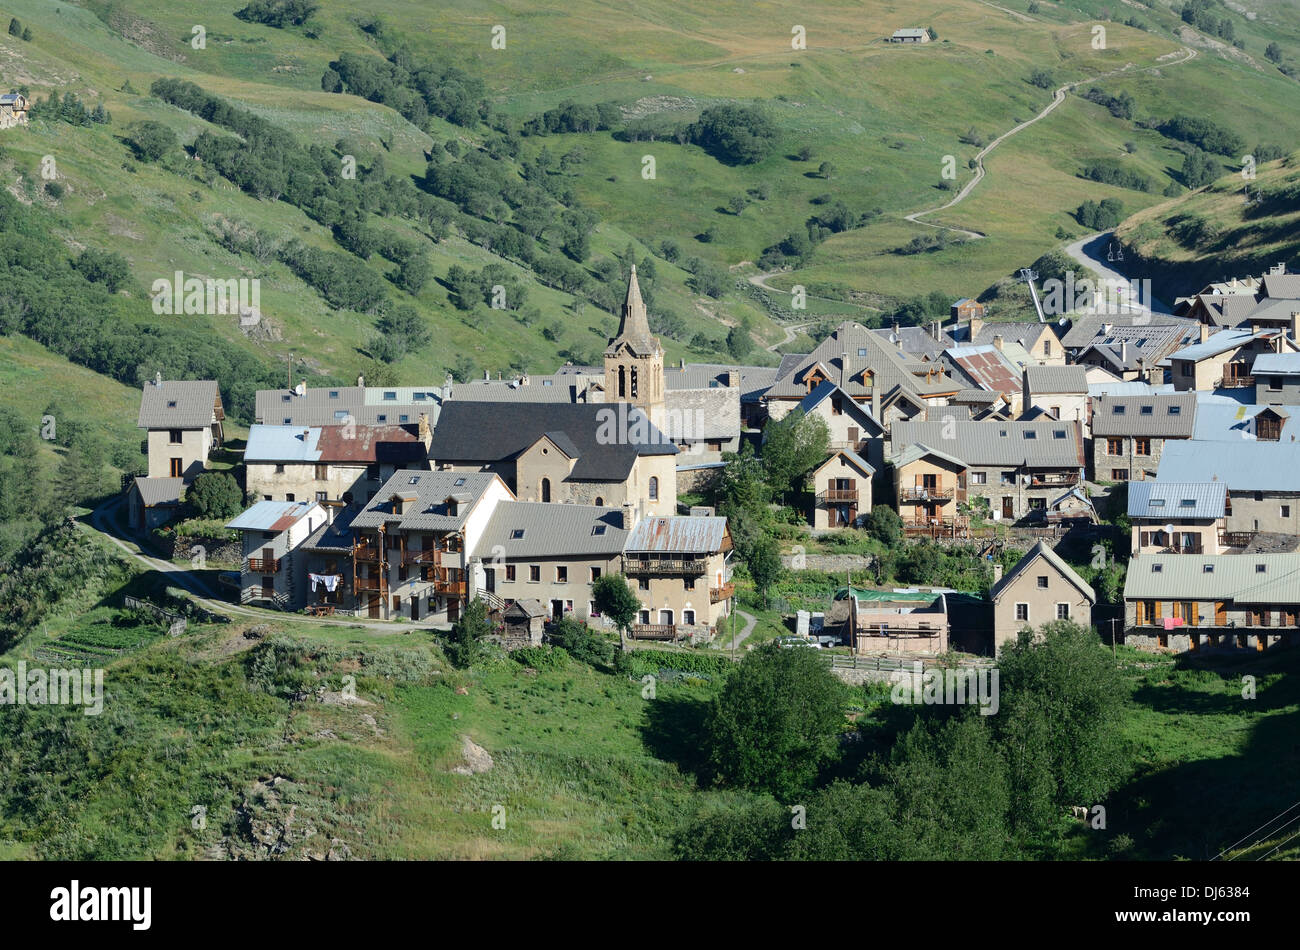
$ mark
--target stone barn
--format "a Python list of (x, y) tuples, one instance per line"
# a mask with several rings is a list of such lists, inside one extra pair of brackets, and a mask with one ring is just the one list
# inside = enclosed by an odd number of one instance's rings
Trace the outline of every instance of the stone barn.
[(503, 640), (506, 649), (511, 650), (529, 646), (540, 646), (542, 642), (543, 628), (548, 609), (540, 601), (535, 599), (522, 599), (506, 608), (502, 615), (504, 623)]

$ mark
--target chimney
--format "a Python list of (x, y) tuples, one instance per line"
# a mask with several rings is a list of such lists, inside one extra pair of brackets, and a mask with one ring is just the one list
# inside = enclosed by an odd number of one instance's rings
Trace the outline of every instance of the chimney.
[(162, 377), (160, 372), (156, 372), (154, 380), (154, 385), (157, 387), (161, 387), (162, 383)]
[(734, 370), (729, 370), (726, 374), (726, 384), (728, 388), (737, 388), (739, 385), (739, 373)]
[(420, 412), (418, 420), (418, 434), (419, 440), (425, 445), (426, 450), (431, 446), (432, 436), (432, 431), (427, 412)]
[(356, 384), (358, 388), (364, 388), (365, 384), (364, 375), (358, 375)]
[(839, 384), (841, 388), (845, 388), (851, 375), (850, 360), (849, 354), (846, 349), (841, 355), (841, 375)]
[(685, 361), (683, 357), (680, 360), (679, 370), (684, 373), (685, 367)]
[(895, 317), (893, 324), (893, 334), (896, 338), (899, 334), (899, 325), (897, 320)]
[(1199, 330), (1199, 339), (1201, 343), (1205, 343), (1209, 337), (1209, 327), (1207, 323), (1201, 322)]
[(934, 341), (938, 342), (940, 338), (940, 322), (936, 320), (932, 324), (932, 330), (931, 334)]
[(996, 350), (1001, 351), (1003, 350), (1003, 339), (1001, 334), (995, 334), (993, 338), (992, 344)]
[(484, 381), (486, 382), (490, 381), (490, 370), (484, 370)]
[(630, 503), (625, 503), (622, 507), (622, 526), (624, 530), (632, 530), (635, 524), (635, 515), (634, 506)]
[(1128, 340), (1122, 340), (1120, 344), (1120, 358), (1121, 364), (1126, 365), (1128, 361)]
[(978, 316), (972, 313), (969, 325), (969, 338), (967, 342), (973, 344), (976, 338), (983, 326), (984, 321)]
[(871, 393), (871, 412), (873, 417), (877, 422), (881, 422), (880, 409), (880, 396), (879, 387), (874, 384), (874, 378), (872, 378)]
[(993, 563), (993, 583), (996, 584), (1002, 579), (1003, 573), (1003, 566), (1001, 562), (995, 560)]
[(453, 376), (449, 371), (445, 378), (442, 394), (442, 401), (445, 402), (449, 401), (452, 397), (453, 385)]

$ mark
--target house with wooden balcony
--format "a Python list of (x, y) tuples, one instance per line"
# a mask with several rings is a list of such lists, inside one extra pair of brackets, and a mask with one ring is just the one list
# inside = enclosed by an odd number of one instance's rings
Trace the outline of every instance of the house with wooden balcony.
[(734, 596), (730, 560), (733, 548), (726, 518), (712, 516), (643, 517), (628, 536), (623, 554), (623, 573), (643, 604), (630, 635), (638, 639), (709, 641), (717, 632), (719, 624), (732, 612)]
[(1184, 483), (1219, 483), (1225, 487), (1223, 526), (1218, 542), (1221, 548), (1242, 549), (1258, 535), (1294, 536), (1300, 534), (1300, 442), (1245, 439), (1233, 442), (1189, 440), (1168, 444), (1157, 472), (1157, 482)]
[(856, 452), (845, 447), (836, 450), (808, 476), (814, 495), (812, 524), (815, 529), (853, 527), (872, 510), (872, 481), (877, 470)]
[(905, 446), (893, 460), (895, 503), (906, 529), (943, 530), (959, 533), (968, 527), (967, 519), (958, 512), (958, 506), (967, 503), (966, 466), (960, 459), (920, 443)]
[(592, 599), (592, 586), (601, 575), (621, 573), (623, 549), (635, 521), (632, 507), (617, 508), (570, 504), (546, 504), (538, 502), (498, 501), (472, 552), (482, 571), (482, 589), (504, 604), (536, 601), (544, 605), (547, 619), (555, 621), (569, 616), (597, 627), (606, 626)]
[(147, 431), (148, 478), (180, 478), (187, 486), (204, 470), (212, 450), (221, 445), (224, 437), (224, 411), (218, 385), (216, 381), (164, 380), (156, 373), (154, 380), (144, 385), (137, 425)]
[[(897, 422), (890, 431), (891, 461), (903, 455), (915, 444), (939, 451), (953, 460), (940, 467), (932, 458), (936, 488), (945, 471), (953, 481), (943, 489), (953, 491), (956, 509), (962, 506), (954, 494), (964, 490), (965, 505), (991, 519), (1013, 522), (1043, 520), (1051, 501), (1082, 480), (1085, 464), (1080, 423), (1042, 419), (1030, 421), (974, 421), (951, 418), (945, 420)], [(915, 508), (918, 501), (928, 513), (933, 496), (899, 495), (900, 504)], [(958, 462), (966, 466), (965, 486), (957, 478), (952, 466)], [(897, 491), (918, 491), (917, 482), (896, 482)]]
[(241, 533), (243, 555), (240, 573), (240, 603), (298, 611), (307, 604), (309, 588), (307, 562), (302, 547), (309, 537), (330, 520), (330, 510), (313, 501), (260, 501), (228, 523), (226, 527)]
[(1202, 324), (1201, 341), (1174, 351), (1168, 358), (1172, 373), (1172, 383), (1177, 391), (1255, 388), (1253, 369), (1256, 358), (1261, 355), (1295, 353), (1299, 349), (1283, 330), (1268, 328), (1247, 328), (1227, 329), (1206, 335), (1207, 326)]
[(491, 472), (430, 471), (413, 469), (396, 472), (383, 486), (375, 498), (353, 517), (352, 585), (359, 615), (380, 619), (426, 620), (433, 624), (454, 622), (467, 602), (483, 590), (482, 566), (469, 553), (474, 552), (498, 502), (515, 500), (502, 478)]
[(886, 433), (884, 426), (871, 415), (870, 406), (860, 403), (834, 383), (827, 381), (820, 384), (797, 405), (796, 410), (822, 419), (826, 423), (828, 434), (828, 448), (832, 451), (847, 450), (857, 455), (875, 472), (883, 466), (883, 440)]
[(1183, 483), (1157, 479), (1130, 483), (1128, 487), (1127, 512), (1131, 525), (1131, 555), (1158, 553), (1198, 555), (1226, 553), (1224, 520), (1228, 487), (1222, 482)]
[(1194, 438), (1198, 411), (1196, 393), (1148, 393), (1139, 395), (1105, 395), (1091, 398), (1091, 428), (1093, 437), (1092, 474), (1096, 481), (1135, 481), (1154, 477), (1167, 446), (1175, 442)]
[(1300, 553), (1260, 554), (1183, 555), (1156, 553), (1132, 557), (1127, 568), (1125, 587), (1125, 642), (1140, 649), (1182, 652), (1221, 647), (1261, 651), (1279, 645), (1294, 646), (1300, 627)]

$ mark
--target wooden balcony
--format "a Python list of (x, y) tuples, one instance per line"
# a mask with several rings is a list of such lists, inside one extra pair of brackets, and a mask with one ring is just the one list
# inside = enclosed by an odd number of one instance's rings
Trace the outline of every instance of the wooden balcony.
[(638, 624), (631, 625), (630, 635), (634, 639), (667, 640), (675, 640), (677, 636), (675, 625), (651, 624)]
[(380, 550), (377, 546), (369, 544), (358, 544), (354, 549), (353, 557), (356, 562), (379, 562)]
[(964, 517), (955, 518), (931, 519), (921, 522), (904, 522), (904, 533), (906, 537), (928, 537), (934, 539), (946, 537), (969, 537), (969, 519)]
[(436, 549), (426, 549), (422, 550), (408, 550), (403, 554), (401, 562), (403, 565), (420, 564), (435, 564), (440, 561), (442, 552)]
[(376, 576), (374, 577), (357, 577), (354, 586), (354, 590), (359, 591), (367, 590), (372, 591), (379, 591), (383, 589), (382, 584), (383, 578)]
[(467, 591), (467, 586), (466, 582), (462, 580), (456, 581), (438, 578), (433, 581), (433, 587), (435, 594), (445, 596), (465, 598)]
[(1028, 487), (1032, 488), (1039, 487), (1068, 487), (1078, 484), (1080, 478), (1077, 473), (1060, 473), (1054, 474), (1032, 475)]
[(828, 448), (831, 452), (845, 450), (854, 452), (858, 454), (864, 454), (868, 442), (864, 438), (856, 442), (844, 441), (832, 441), (828, 442)]
[(1199, 555), (1205, 553), (1202, 543), (1198, 542), (1193, 544), (1164, 546), (1160, 549), (1160, 553), (1187, 554)]
[(720, 587), (710, 588), (710, 603), (716, 603), (731, 599), (735, 593), (735, 587), (733, 583), (726, 583)]
[(947, 501), (953, 498), (956, 489), (953, 485), (940, 482), (930, 486), (905, 486), (900, 491), (901, 501)]
[(248, 557), (248, 570), (250, 573), (267, 574), (274, 574), (280, 571), (281, 563), (281, 559), (277, 558), (270, 559), (253, 557)]
[(634, 556), (625, 556), (624, 565), (626, 574), (634, 576), (673, 575), (699, 576), (707, 573), (707, 559), (641, 558)]
[(1242, 548), (1246, 547), (1254, 536), (1254, 532), (1235, 531), (1231, 532), (1226, 531), (1219, 534), (1219, 542), (1221, 546), (1236, 548)]
[(1237, 388), (1254, 387), (1256, 378), (1252, 375), (1225, 375), (1216, 382), (1214, 388), (1230, 389)]
[(859, 503), (860, 492), (855, 489), (828, 489), (816, 495), (818, 504), (851, 504), (855, 506)]

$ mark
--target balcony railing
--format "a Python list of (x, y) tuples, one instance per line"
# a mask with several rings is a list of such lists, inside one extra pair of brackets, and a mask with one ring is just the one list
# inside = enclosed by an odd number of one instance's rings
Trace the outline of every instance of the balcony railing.
[(816, 495), (818, 502), (823, 504), (844, 503), (857, 504), (859, 500), (859, 491), (855, 489), (828, 489)]
[(1255, 385), (1255, 377), (1252, 375), (1239, 376), (1229, 375), (1225, 375), (1217, 381), (1215, 388), (1220, 388), (1227, 389), (1251, 387)]
[(354, 550), (354, 560), (360, 562), (378, 562), (380, 553), (378, 546), (365, 544), (359, 544)]
[(948, 537), (961, 537), (969, 534), (969, 519), (962, 517), (955, 518), (931, 519), (919, 522), (904, 522), (904, 532), (906, 537), (929, 537), (933, 538)]
[(248, 569), (250, 573), (271, 574), (278, 573), (281, 565), (281, 559), (277, 558), (268, 559), (266, 558), (248, 557)]
[(374, 576), (376, 577), (357, 577), (354, 586), (354, 590), (359, 591), (367, 590), (374, 591), (378, 591), (382, 590), (382, 577)]
[(710, 603), (716, 603), (727, 600), (733, 597), (735, 593), (735, 587), (733, 583), (727, 583), (720, 587), (710, 588)]
[(419, 564), (430, 564), (434, 563), (440, 559), (441, 552), (434, 549), (425, 549), (421, 550), (407, 550), (402, 559), (402, 565)]
[(860, 452), (866, 442), (864, 438), (855, 442), (849, 441), (834, 441), (828, 442), (828, 450), (835, 451), (846, 450), (856, 452)]
[(1220, 545), (1227, 547), (1247, 547), (1254, 536), (1254, 532), (1232, 531), (1230, 532), (1226, 531), (1219, 534)]
[(1199, 555), (1204, 553), (1203, 544), (1199, 542), (1192, 544), (1163, 546), (1159, 553), (1187, 554)]
[(707, 561), (702, 559), (643, 558), (625, 557), (625, 572), (630, 575), (647, 575), (680, 574), (691, 576), (704, 575), (707, 571)]
[(673, 640), (677, 638), (675, 625), (653, 624), (638, 624), (631, 625), (631, 635), (633, 639)]
[(901, 489), (901, 499), (905, 501), (926, 500), (948, 500), (952, 498), (955, 490), (952, 485), (941, 483), (932, 485), (908, 486)]
[(462, 580), (457, 581), (442, 579), (435, 579), (433, 582), (433, 587), (435, 594), (447, 596), (453, 596), (463, 598), (466, 596), (466, 582)]
[(1060, 474), (1034, 475), (1030, 479), (1029, 487), (1062, 487), (1076, 485), (1080, 476), (1076, 473), (1062, 473)]

